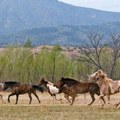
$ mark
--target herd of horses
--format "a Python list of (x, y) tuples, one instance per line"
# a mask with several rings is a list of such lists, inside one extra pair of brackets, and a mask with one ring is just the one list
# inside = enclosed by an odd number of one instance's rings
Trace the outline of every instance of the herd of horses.
[[(54, 84), (47, 80), (46, 81), (43, 77), (36, 85), (26, 84), (20, 84), (19, 82), (11, 81), (1, 82), (0, 85), (0, 91), (4, 91), (8, 89), (10, 89), (11, 92), (9, 96), (8, 94), (8, 103), (10, 103), (10, 97), (16, 95), (16, 100), (15, 104), (19, 103), (18, 102), (19, 95), (27, 93), (30, 99), (29, 104), (31, 104), (32, 98), (31, 94), (33, 94), (37, 99), (39, 103), (41, 102), (36, 92), (37, 90), (41, 92), (42, 93), (47, 90), (50, 95), (54, 97), (52, 98), (58, 100), (63, 100), (61, 99), (57, 99), (56, 96), (57, 94), (64, 93), (64, 96), (70, 104), (71, 105), (73, 105), (74, 102), (76, 97), (78, 94), (89, 93), (91, 97), (92, 101), (87, 105), (91, 105), (95, 100), (95, 94), (98, 95), (101, 102), (101, 104), (103, 107), (106, 103), (105, 99), (104, 98), (106, 95), (107, 99), (107, 103), (109, 103), (110, 101), (110, 95), (120, 92), (120, 80), (115, 80), (115, 81), (107, 77), (107, 73), (106, 75), (102, 70), (98, 70), (93, 74), (89, 76), (90, 80), (93, 80), (90, 82), (81, 82), (77, 80), (69, 78), (65, 78), (63, 77)], [(115, 104), (115, 105), (118, 109), (120, 105), (120, 102)], [(2, 100), (4, 102), (2, 98), (2, 95), (0, 95), (0, 97)], [(71, 97), (72, 99), (69, 98)]]

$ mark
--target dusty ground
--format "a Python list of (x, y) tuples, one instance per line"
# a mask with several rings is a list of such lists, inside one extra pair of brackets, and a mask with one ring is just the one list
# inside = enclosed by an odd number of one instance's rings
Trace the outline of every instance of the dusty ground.
[[(39, 97), (41, 101), (41, 104), (38, 104), (38, 102), (34, 96), (33, 95), (33, 100), (31, 105), (28, 104), (29, 100), (28, 96), (27, 94), (23, 95), (20, 96), (19, 99), (18, 105), (15, 105), (15, 96), (13, 97), (11, 97), (11, 103), (7, 103), (7, 98), (10, 93), (6, 92), (2, 92), (3, 97), (6, 104), (2, 104), (2, 102), (0, 102), (0, 120), (23, 120), (65, 120), (119, 120), (120, 118), (120, 109), (116, 109), (115, 106), (111, 105), (106, 105), (103, 109), (100, 104), (97, 96), (95, 96), (97, 100), (95, 102), (92, 106), (87, 106), (87, 105), (91, 100), (91, 99), (87, 93), (86, 98), (86, 100), (85, 101), (84, 95), (80, 95), (77, 97), (75, 102), (73, 106), (70, 106), (66, 101), (63, 95), (63, 94), (58, 95), (57, 98), (62, 98), (62, 102), (60, 101), (53, 101), (53, 98), (47, 93), (38, 93)], [(111, 96), (111, 102), (114, 103), (120, 101), (120, 94), (115, 94), (117, 95)]]
[[(62, 98), (62, 101), (58, 101), (54, 100), (53, 99), (48, 93), (43, 93), (37, 92), (38, 95), (40, 100), (41, 100), (41, 105), (57, 105), (61, 106), (65, 105), (69, 105), (69, 104), (65, 98), (64, 99), (64, 94), (61, 94), (57, 95), (57, 98), (60, 99)], [(74, 103), (74, 105), (80, 106), (83, 105), (87, 106), (87, 104), (91, 102), (91, 98), (90, 98), (89, 94), (86, 94), (86, 98), (85, 100), (85, 95), (83, 94), (79, 94)], [(1, 104), (0, 103), (0, 107), (2, 105), (8, 105), (6, 106), (13, 105), (14, 105), (16, 98), (16, 96), (11, 96), (10, 100), (11, 102), (12, 103), (7, 103), (7, 99), (9, 94), (11, 93), (9, 92), (1, 92), (1, 93), (3, 96), (3, 98), (6, 103), (7, 104), (2, 104), (2, 101), (0, 101)], [(23, 94), (25, 95), (20, 95), (19, 98), (18, 105), (22, 105), (29, 106), (29, 98), (27, 94)], [(111, 103), (115, 103), (120, 101), (120, 94), (114, 94), (116, 95), (112, 95), (111, 98)], [(32, 95), (32, 102), (31, 106), (38, 105), (39, 107), (40, 103), (39, 105), (38, 102), (34, 95)], [(97, 95), (95, 96), (96, 100), (93, 104), (93, 106), (98, 105), (96, 106), (101, 106), (100, 102)]]

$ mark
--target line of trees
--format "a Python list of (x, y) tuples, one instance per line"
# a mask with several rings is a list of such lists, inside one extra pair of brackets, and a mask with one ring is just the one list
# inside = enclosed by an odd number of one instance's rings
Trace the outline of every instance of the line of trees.
[(71, 59), (69, 59), (63, 52), (60, 46), (54, 46), (51, 51), (50, 49), (49, 51), (47, 47), (43, 47), (39, 53), (34, 55), (31, 51), (31, 47), (30, 42), (26, 43), (24, 47), (20, 46), (8, 46), (4, 51), (0, 53), (0, 80), (2, 81), (13, 80), (18, 81), (24, 83), (34, 83), (39, 82), (37, 81), (43, 77), (44, 77), (52, 82), (56, 82), (58, 80), (62, 77), (69, 77), (74, 78), (80, 80), (88, 80), (87, 74), (88, 75), (99, 69), (103, 69), (111, 78), (116, 79), (120, 79), (120, 35), (116, 34), (111, 34), (111, 40), (109, 40), (109, 42), (104, 43), (103, 40), (104, 36), (103, 34), (89, 33), (88, 35), (87, 33), (88, 42), (87, 42), (83, 45), (79, 47), (79, 55), (81, 56)]
[[(78, 79), (82, 74), (84, 66), (85, 65), (80, 64), (79, 62), (73, 61), (66, 57), (61, 51), (61, 50), (60, 46), (54, 46), (52, 50), (50, 51), (45, 47), (42, 48), (41, 52), (38, 52), (40, 53), (34, 55), (31, 51), (31, 48), (29, 48), (18, 46), (17, 47), (13, 46), (8, 46), (0, 55), (0, 79), (1, 81), (8, 80), (13, 80), (25, 83), (31, 83), (36, 82), (43, 77), (44, 77), (53, 82), (60, 79), (62, 76), (69, 77), (73, 77)], [(81, 75), (79, 75), (80, 73)], [(79, 72), (80, 71), (82, 72)]]

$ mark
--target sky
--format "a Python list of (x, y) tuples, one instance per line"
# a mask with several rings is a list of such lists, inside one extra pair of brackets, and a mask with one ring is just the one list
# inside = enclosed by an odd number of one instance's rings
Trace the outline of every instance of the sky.
[(60, 1), (71, 4), (78, 6), (84, 7), (97, 9), (106, 11), (119, 12), (120, 12), (120, 0), (58, 0)]

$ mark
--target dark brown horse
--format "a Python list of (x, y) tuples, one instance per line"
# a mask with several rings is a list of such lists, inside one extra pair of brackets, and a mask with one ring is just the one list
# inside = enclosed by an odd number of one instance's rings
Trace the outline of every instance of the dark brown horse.
[[(20, 83), (15, 81), (3, 81), (5, 82), (0, 82), (0, 91), (4, 91), (8, 89), (9, 87), (11, 91), (14, 85), (20, 85)], [(0, 93), (0, 99), (1, 99), (3, 103), (5, 103), (3, 99), (3, 97)]]
[(18, 98), (20, 94), (23, 94), (28, 93), (28, 95), (30, 99), (29, 104), (31, 104), (32, 98), (31, 94), (34, 94), (40, 104), (41, 100), (40, 102), (38, 95), (36, 94), (36, 90), (38, 90), (43, 93), (44, 90), (43, 87), (36, 85), (31, 85), (25, 84), (23, 85), (14, 85), (12, 89), (12, 93), (8, 96), (8, 101), (10, 104), (10, 97), (16, 95), (16, 103), (15, 104), (19, 103), (18, 102)]
[(15, 85), (20, 85), (20, 83), (15, 81), (6, 81), (4, 82), (0, 82), (0, 90), (3, 91), (7, 90), (9, 88), (11, 91), (12, 89)]
[[(70, 95), (72, 97), (72, 101), (71, 105), (72, 105), (74, 101), (77, 94), (89, 93), (92, 99), (92, 101), (87, 105), (91, 105), (95, 100), (94, 94), (95, 96), (95, 94), (100, 95), (100, 89), (97, 83), (91, 82), (87, 83), (83, 83), (73, 79), (67, 78), (61, 78), (61, 80), (59, 80), (56, 84), (56, 85), (60, 90), (61, 93), (63, 91), (67, 96), (65, 97), (68, 97), (68, 100)], [(105, 102), (103, 98), (102, 100)]]

